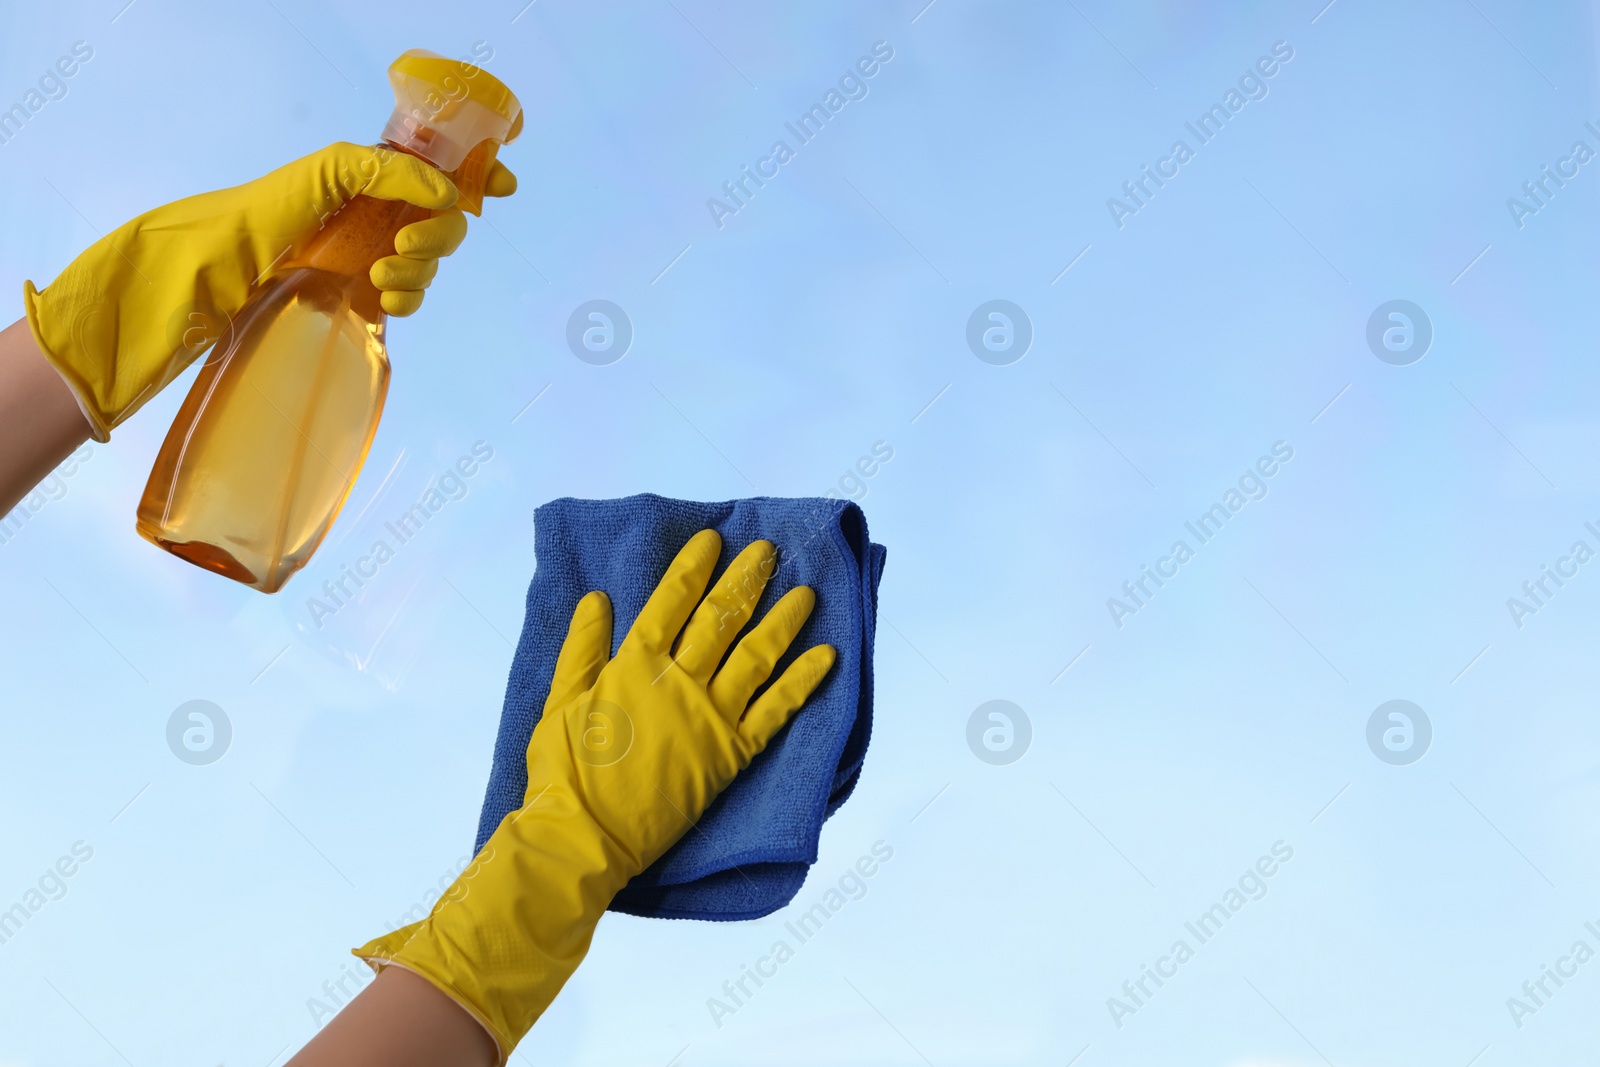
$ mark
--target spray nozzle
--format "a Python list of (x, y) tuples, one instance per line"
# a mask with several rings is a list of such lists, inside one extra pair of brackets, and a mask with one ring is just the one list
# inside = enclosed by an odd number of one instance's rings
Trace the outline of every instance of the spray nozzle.
[(386, 141), (419, 156), (451, 176), (460, 193), (459, 207), (480, 215), (484, 183), (501, 144), (509, 143), (521, 133), (523, 120), (521, 104), (507, 86), (477, 66), (416, 48), (403, 53), (388, 69), (397, 104), (382, 134)]

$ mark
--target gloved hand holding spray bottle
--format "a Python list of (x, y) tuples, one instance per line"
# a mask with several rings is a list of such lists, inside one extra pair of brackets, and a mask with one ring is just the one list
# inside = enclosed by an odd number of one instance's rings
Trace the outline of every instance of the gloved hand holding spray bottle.
[[(415, 312), (438, 264), (466, 236), (462, 211), (480, 214), (484, 195), (509, 195), (516, 181), (496, 160), (497, 149), (522, 132), (522, 106), (505, 84), (471, 64), (411, 49), (388, 69), (397, 104), (377, 147), (336, 144), (240, 187), (190, 197), (135, 218), (81, 255), (43, 292), (25, 286), (29, 325), (40, 350), (66, 379), (98, 441), (176, 376), (214, 339), (216, 343), (165, 439), (138, 507), (140, 534), (184, 560), (271, 594), (310, 560), (346, 500), (372, 443), (387, 391), (386, 318)], [(308, 219), (323, 226), (307, 243)]]
[[(385, 342), (386, 313), (413, 311), (405, 294), (380, 294), (370, 275), (375, 261), (396, 251), (400, 229), (433, 213), (408, 203), (356, 195), (340, 208), (310, 245), (283, 265), (249, 300), (196, 380), (165, 440), (138, 508), (139, 533), (179, 557), (271, 594), (308, 562), (344, 503), (373, 441), (391, 373)], [(484, 182), (499, 145), (513, 140), (522, 127), (521, 106), (507, 87), (480, 69), (415, 49), (398, 58), (388, 71), (398, 104), (382, 134), (385, 146), (419, 157), (450, 176), (462, 210), (480, 214)], [(388, 153), (380, 149), (370, 157), (371, 168), (386, 166)]]

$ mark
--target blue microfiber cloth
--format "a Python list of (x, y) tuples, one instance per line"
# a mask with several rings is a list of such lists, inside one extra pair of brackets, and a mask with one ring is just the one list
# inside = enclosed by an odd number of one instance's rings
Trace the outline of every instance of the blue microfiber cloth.
[(777, 679), (796, 655), (817, 643), (833, 644), (837, 663), (809, 702), (714, 802), (693, 830), (616, 896), (610, 909), (646, 917), (734, 920), (765, 916), (792, 901), (816, 858), (822, 823), (847, 799), (859, 778), (871, 728), (876, 595), (887, 550), (869, 541), (865, 516), (853, 502), (823, 498), (756, 498), (716, 503), (689, 502), (645, 494), (615, 500), (557, 499), (535, 512), (536, 572), (528, 590), (525, 622), (512, 665), (476, 845), (478, 851), (505, 816), (520, 807), (526, 791), (525, 750), (547, 695), (556, 660), (577, 602), (588, 590), (604, 590), (614, 605), (613, 654), (677, 552), (700, 529), (715, 528), (723, 540), (716, 575), (751, 541), (764, 538), (778, 547), (780, 563), (753, 615), (758, 620), (788, 590), (803, 583), (817, 591), (816, 609), (771, 676)]

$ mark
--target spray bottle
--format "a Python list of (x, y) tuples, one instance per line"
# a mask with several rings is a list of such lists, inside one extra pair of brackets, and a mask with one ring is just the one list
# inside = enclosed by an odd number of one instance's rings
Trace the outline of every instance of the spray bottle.
[[(435, 213), (406, 203), (358, 195), (348, 200), (299, 253), (278, 266), (256, 289), (208, 357), (164, 441), (139, 504), (137, 526), (140, 535), (191, 563), (270, 594), (307, 564), (343, 506), (373, 441), (391, 377), (380, 294), (368, 277), (373, 262), (394, 253), (394, 236), (402, 227)], [(388, 68), (397, 104), (371, 160), (378, 167), (395, 152), (408, 152), (447, 174), (459, 189), (459, 208), (480, 215), (483, 189), (499, 147), (521, 133), (521, 105), (505, 85), (477, 67), (421, 50), (410, 50)]]

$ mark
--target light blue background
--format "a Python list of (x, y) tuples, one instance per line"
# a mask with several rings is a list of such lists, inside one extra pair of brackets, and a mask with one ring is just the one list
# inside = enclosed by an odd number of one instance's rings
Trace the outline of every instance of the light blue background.
[[(380, 434), (348, 508), (310, 568), (272, 599), (189, 567), (134, 534), (135, 503), (188, 376), (119, 429), (0, 552), (0, 908), (81, 839), (95, 855), (0, 953), (0, 1064), (279, 1064), (316, 1029), (307, 1001), (458, 864), (472, 839), (532, 557), (532, 508), (553, 496), (822, 494), (881, 440), (895, 450), (861, 501), (890, 558), (882, 590), (876, 730), (859, 790), (827, 827), (803, 909), (879, 839), (894, 859), (720, 1029), (705, 1004), (780, 937), (785, 918), (720, 926), (606, 918), (586, 963), (520, 1050), (519, 1063), (1067, 1064), (1498, 1064), (1575, 1062), (1592, 1051), (1600, 965), (1592, 962), (1518, 1029), (1505, 1002), (1600, 920), (1600, 732), (1595, 725), (1600, 564), (1590, 564), (1519, 630), (1505, 603), (1600, 519), (1596, 282), (1600, 171), (1591, 163), (1519, 230), (1505, 202), (1598, 123), (1595, 13), (1587, 3), (1321, 1), (1217, 6), (1169, 2), (791, 4), (501, 2), (353, 4), (104, 0), (8, 7), (0, 33), (0, 103), (9, 105), (79, 39), (96, 54), (0, 154), (0, 293), (47, 281), (104, 230), (169, 199), (245, 181), (332, 141), (375, 139), (391, 107), (384, 67), (409, 46), (463, 56), (480, 40), (528, 110), (525, 136), (501, 154), (522, 181), (445, 264), (421, 314), (391, 326), (394, 381)], [(495, 457), (321, 636), (303, 636), (304, 598), (477, 440)], [(881, 39), (895, 51), (869, 88), (719, 231), (705, 203)], [(1105, 204), (1280, 40), (1295, 50), (1268, 87), (1119, 231)], [(1295, 458), (1120, 630), (1104, 604), (1280, 439)], [(1279, 839), (1295, 857), (1120, 1029), (1106, 1003)], [(637, 336), (620, 363), (591, 367), (565, 347), (567, 315), (594, 297), (625, 307)], [(1035, 341), (1013, 366), (981, 363), (963, 341), (968, 313), (999, 297), (1027, 310)], [(1366, 748), (1368, 714), (1394, 697), (1425, 708), (1435, 739), (1420, 763), (1389, 767)], [(192, 768), (166, 748), (167, 716), (192, 698), (226, 708), (235, 736), (220, 763)], [(1422, 305), (1436, 334), (1420, 363), (1390, 367), (1366, 347), (1367, 316), (1396, 297)], [(972, 709), (1001, 697), (1026, 709), (1033, 746), (1009, 767), (980, 763), (964, 741)]]

